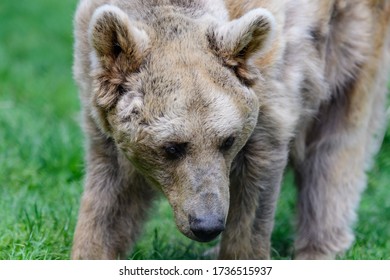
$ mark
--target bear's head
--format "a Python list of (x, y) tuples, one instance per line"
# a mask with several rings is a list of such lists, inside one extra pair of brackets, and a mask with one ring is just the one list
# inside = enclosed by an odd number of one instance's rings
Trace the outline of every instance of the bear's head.
[(273, 28), (273, 16), (263, 9), (256, 9), (233, 21), (221, 23), (205, 14), (190, 17), (167, 8), (149, 12), (148, 24), (131, 18), (126, 12), (112, 5), (105, 5), (96, 10), (91, 21), (88, 35), (91, 48), (90, 56), (93, 82), (92, 104), (94, 118), (103, 132), (114, 139), (117, 146), (145, 178), (164, 193), (174, 211), (177, 226), (183, 234), (197, 241), (209, 241), (216, 237), (224, 228), (229, 207), (229, 176), (232, 163), (235, 157), (244, 146), (257, 124), (259, 100), (251, 88), (260, 75), (251, 64), (254, 57), (264, 51), (270, 39)]

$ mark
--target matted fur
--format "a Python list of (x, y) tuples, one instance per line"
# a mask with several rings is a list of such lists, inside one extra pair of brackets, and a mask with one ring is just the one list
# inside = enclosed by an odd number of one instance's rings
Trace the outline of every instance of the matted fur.
[(295, 169), (298, 189), (298, 219), (295, 252), (296, 259), (327, 259), (343, 253), (353, 242), (352, 228), (360, 195), (366, 184), (365, 172), (373, 155), (379, 148), (385, 125), (385, 103), (390, 63), (389, 48), (390, 2), (385, 0), (254, 0), (248, 1), (158, 0), (81, 0), (75, 18), (75, 52), (74, 75), (79, 85), (85, 120), (84, 127), (87, 138), (87, 170), (85, 188), (73, 245), (72, 259), (113, 259), (126, 256), (139, 235), (156, 191), (161, 190), (173, 208), (178, 229), (194, 240), (207, 241), (223, 230), (219, 254), (220, 259), (266, 259), (270, 257), (270, 244), (275, 208), (284, 169), (290, 158)]

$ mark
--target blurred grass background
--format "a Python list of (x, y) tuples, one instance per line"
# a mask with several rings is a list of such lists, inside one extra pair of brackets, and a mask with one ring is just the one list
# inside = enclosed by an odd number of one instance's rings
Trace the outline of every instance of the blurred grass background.
[[(72, 20), (77, 0), (58, 1), (46, 0), (26, 1), (1, 0), (0, 5), (0, 259), (68, 259), (82, 190), (83, 174), (83, 135), (80, 128), (80, 109), (77, 91), (71, 75), (72, 55)], [(390, 134), (387, 132), (382, 149), (370, 174), (369, 185), (362, 199), (356, 231), (356, 242), (344, 259), (390, 259)], [(217, 243), (203, 244), (193, 242), (180, 234), (174, 224), (170, 207), (165, 201), (158, 201), (143, 234), (129, 258), (136, 259), (199, 259), (204, 251)], [(278, 209), (273, 237), (273, 258), (278, 259), (289, 259), (292, 253), (295, 190), (292, 185), (293, 175), (287, 172)]]

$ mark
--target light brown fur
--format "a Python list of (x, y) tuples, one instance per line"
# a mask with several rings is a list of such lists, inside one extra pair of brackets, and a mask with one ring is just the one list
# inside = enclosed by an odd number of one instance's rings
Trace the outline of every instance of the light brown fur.
[(210, 240), (223, 230), (219, 254), (221, 259), (265, 259), (270, 257), (270, 242), (275, 208), (283, 173), (289, 158), (295, 168), (298, 188), (298, 224), (294, 258), (303, 259), (333, 258), (348, 249), (353, 240), (352, 227), (361, 192), (366, 184), (365, 172), (373, 155), (379, 146), (384, 127), (384, 104), (389, 66), (389, 32), (390, 4), (385, 0), (281, 1), (262, 0), (240, 1), (206, 1), (166, 0), (162, 1), (82, 0), (79, 5), (75, 20), (75, 57), (74, 74), (79, 86), (84, 111), (87, 140), (87, 177), (74, 242), (72, 259), (109, 259), (125, 257), (139, 234), (157, 188), (165, 195), (173, 208), (177, 226), (187, 237), (202, 241)]

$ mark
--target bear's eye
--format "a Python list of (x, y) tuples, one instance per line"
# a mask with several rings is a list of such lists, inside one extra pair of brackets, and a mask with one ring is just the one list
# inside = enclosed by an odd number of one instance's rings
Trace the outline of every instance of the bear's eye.
[(228, 136), (230, 137), (226, 138), (220, 147), (221, 150), (223, 151), (227, 151), (233, 146), (235, 139), (235, 137), (233, 136)]
[(185, 156), (188, 143), (170, 143), (163, 147), (166, 157), (169, 159), (174, 160), (179, 159)]

